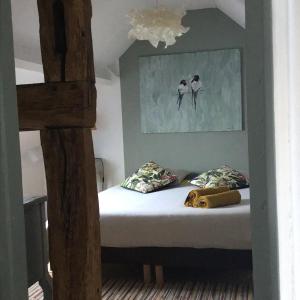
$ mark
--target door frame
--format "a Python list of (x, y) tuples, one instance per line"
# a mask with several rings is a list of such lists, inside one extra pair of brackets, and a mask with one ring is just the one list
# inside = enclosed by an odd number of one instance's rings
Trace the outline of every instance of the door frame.
[(11, 14), (10, 0), (0, 0), (0, 39), (1, 43), (0, 50), (0, 257), (1, 272), (0, 273), (0, 299), (20, 300), (24, 299), (28, 299), (27, 284), (27, 271), (26, 258), (25, 235), (24, 217), (22, 187), (21, 172), (21, 165), (19, 139), (19, 128), (17, 110), (13, 44), (13, 40)]
[(256, 299), (271, 300), (276, 300), (280, 298), (279, 283), (278, 238), (277, 206), (276, 195), (276, 171), (274, 114), (273, 57), (272, 22), (272, 0), (246, 0), (246, 74), (248, 135), (249, 155), (249, 164), (251, 184), (251, 215), (253, 267), (254, 295)]

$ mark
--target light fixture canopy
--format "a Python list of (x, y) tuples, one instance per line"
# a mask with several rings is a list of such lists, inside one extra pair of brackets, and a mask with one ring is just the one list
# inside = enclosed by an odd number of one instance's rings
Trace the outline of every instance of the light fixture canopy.
[(184, 27), (181, 22), (183, 17), (187, 12), (183, 9), (174, 9), (168, 8), (164, 6), (161, 6), (151, 9), (138, 10), (136, 9), (131, 10), (128, 16), (130, 19), (130, 24), (132, 25), (132, 29), (128, 32), (128, 37), (132, 39), (144, 40), (148, 40), (153, 46), (157, 48), (160, 41), (165, 43), (165, 48), (176, 43), (176, 37), (180, 37), (189, 30), (189, 27)]

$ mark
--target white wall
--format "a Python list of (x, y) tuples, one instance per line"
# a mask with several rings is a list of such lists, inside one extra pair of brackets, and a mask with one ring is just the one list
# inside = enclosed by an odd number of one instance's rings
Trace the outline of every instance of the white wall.
[(300, 192), (298, 187), (300, 179), (299, 157), (300, 155), (300, 137), (299, 139), (300, 125), (299, 117), (300, 109), (300, 73), (299, 69), (300, 61), (300, 22), (299, 18), (300, 6), (299, 1), (289, 0), (285, 1), (276, 0), (272, 1), (273, 40), (274, 102), (276, 169), (277, 210), (278, 222), (279, 260), (280, 288), (280, 299), (288, 299), (295, 300), (300, 299), (300, 285), (299, 287), (300, 276), (300, 204), (299, 204)]
[[(111, 80), (105, 80), (97, 78), (96, 89), (97, 87), (97, 117), (96, 130), (92, 131), (93, 137), (95, 157), (103, 158), (104, 163), (105, 187), (109, 187), (120, 183), (124, 178), (123, 132), (122, 127), (121, 95), (120, 88), (120, 78), (112, 75)], [(45, 194), (46, 190), (46, 186), (42, 153), (40, 142), (39, 132), (20, 132), (21, 154), (22, 158), (23, 192), (25, 196), (41, 194)], [(44, 78), (41, 65), (28, 62), (16, 59), (16, 74), (17, 84), (25, 84), (43, 82)]]
[(118, 184), (123, 180), (125, 175), (124, 168), (123, 134), (122, 123), (120, 80), (118, 77), (113, 77), (111, 81), (98, 79), (96, 84), (98, 96), (97, 97), (97, 117), (96, 130), (93, 131), (93, 136), (95, 156), (104, 159), (105, 184), (105, 188)]
[[(42, 154), (42, 150), (40, 144), (40, 140), (39, 131), (29, 131), (25, 132), (20, 132), (20, 145), (21, 151), (22, 171), (23, 193), (25, 197), (36, 195), (42, 195), (46, 194), (46, 186), (44, 166)], [(42, 71), (34, 71), (28, 70), (23, 68), (23, 66), (20, 62), (16, 62), (16, 83), (21, 84), (38, 83), (44, 81), (44, 77)]]

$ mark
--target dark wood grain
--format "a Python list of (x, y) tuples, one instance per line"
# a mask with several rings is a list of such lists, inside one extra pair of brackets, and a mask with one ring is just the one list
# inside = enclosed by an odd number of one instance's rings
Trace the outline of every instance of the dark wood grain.
[[(62, 69), (64, 69), (64, 58), (63, 60), (64, 53), (57, 51), (55, 33), (58, 30), (55, 30), (55, 25), (56, 23), (54, 19), (54, 7), (55, 1), (49, 0), (37, 0), (38, 6), (40, 31), (40, 41), (45, 81), (47, 82), (52, 81), (62, 81)], [(61, 29), (64, 30), (64, 25), (57, 29)]]
[[(53, 294), (55, 300), (96, 300), (101, 299), (100, 226), (99, 221), (99, 214), (93, 146), (90, 129), (76, 128), (67, 128), (65, 129), (46, 129), (41, 131), (41, 139), (44, 156), (47, 182), (50, 256), (51, 267), (53, 271)], [(91, 31), (91, 0), (38, 0), (40, 26), (42, 58), (46, 83), (59, 82), (87, 81), (94, 85), (95, 80)], [(96, 100), (96, 90), (92, 87), (90, 98)], [(92, 113), (96, 113), (96, 107)]]
[[(67, 38), (66, 39), (66, 46), (67, 50), (66, 55), (65, 74), (66, 80), (88, 80), (95, 81), (93, 54), (91, 28), (91, 24), (92, 10), (91, 1), (73, 0), (63, 0), (65, 8), (68, 7), (65, 11), (65, 30)], [(78, 61), (82, 62), (78, 65)]]
[(101, 298), (100, 262), (100, 234), (99, 213), (97, 195), (95, 166), (91, 133), (90, 129), (53, 129), (41, 131), (41, 137), (46, 169), (48, 196), (48, 210), (50, 249), (50, 260), (53, 273), (53, 296), (55, 300), (93, 300)]
[(94, 85), (89, 82), (62, 82), (39, 84), (21, 85), (17, 86), (19, 122), (20, 130), (39, 130), (49, 128), (84, 127), (89, 128), (94, 127), (96, 120), (96, 102), (94, 90)]

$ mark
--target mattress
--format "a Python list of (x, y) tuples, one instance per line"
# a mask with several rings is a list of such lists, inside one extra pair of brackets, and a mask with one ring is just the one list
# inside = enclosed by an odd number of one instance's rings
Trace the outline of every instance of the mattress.
[(244, 189), (240, 190), (242, 200), (240, 204), (220, 208), (210, 209), (192, 208), (184, 206), (184, 202), (188, 194), (196, 186), (180, 186), (166, 189), (156, 192), (147, 194), (143, 194), (133, 191), (127, 190), (119, 186), (115, 186), (104, 191), (99, 194), (101, 233), (101, 238), (102, 246), (113, 247), (178, 247), (201, 248), (240, 249), (251, 249), (250, 203), (250, 193), (249, 189)]

